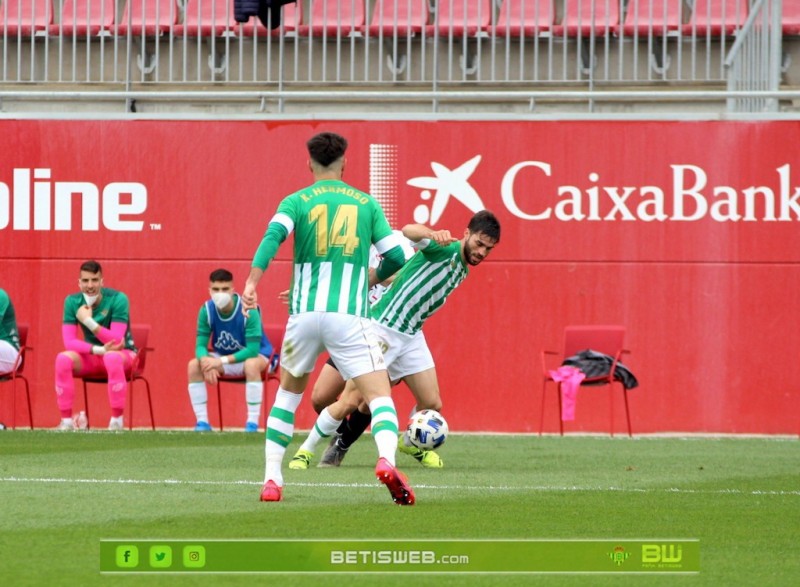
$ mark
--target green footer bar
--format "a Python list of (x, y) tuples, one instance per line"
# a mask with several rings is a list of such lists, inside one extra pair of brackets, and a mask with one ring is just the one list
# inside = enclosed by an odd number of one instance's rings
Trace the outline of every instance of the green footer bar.
[(133, 573), (453, 573), (461, 574), (480, 573), (699, 573), (699, 541), (695, 539), (593, 540), (255, 540), (101, 540), (100, 569), (102, 573), (128, 574)]

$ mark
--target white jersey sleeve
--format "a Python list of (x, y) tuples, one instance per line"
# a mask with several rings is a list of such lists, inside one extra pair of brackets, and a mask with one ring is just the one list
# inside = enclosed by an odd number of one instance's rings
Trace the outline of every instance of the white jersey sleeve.
[[(398, 239), (405, 255), (405, 260), (408, 261), (416, 252), (416, 248), (418, 244), (406, 238), (400, 230), (393, 230), (393, 232)], [(380, 283), (373, 286), (369, 292), (369, 301), (370, 305), (378, 301), (388, 287)], [(371, 245), (370, 249), (369, 264), (369, 268), (375, 268), (380, 264), (381, 256), (375, 247)]]

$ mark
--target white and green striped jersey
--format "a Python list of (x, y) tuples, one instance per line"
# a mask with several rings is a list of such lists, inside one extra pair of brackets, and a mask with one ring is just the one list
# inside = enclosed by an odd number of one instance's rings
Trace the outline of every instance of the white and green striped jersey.
[(369, 317), (368, 290), (368, 266), (370, 246), (373, 242), (381, 253), (397, 244), (380, 205), (373, 197), (339, 180), (321, 180), (285, 198), (280, 204), (272, 221), (282, 223), (289, 233), (294, 232), (294, 259), (292, 285), (290, 296), (290, 314), (314, 311), (333, 312)]
[(406, 334), (414, 334), (421, 329), (426, 319), (436, 312), (445, 302), (448, 295), (466, 278), (469, 270), (461, 255), (462, 242), (458, 241), (443, 247), (432, 241), (423, 241), (419, 244), (420, 250), (401, 269), (381, 298), (371, 308), (372, 318), (387, 327)]

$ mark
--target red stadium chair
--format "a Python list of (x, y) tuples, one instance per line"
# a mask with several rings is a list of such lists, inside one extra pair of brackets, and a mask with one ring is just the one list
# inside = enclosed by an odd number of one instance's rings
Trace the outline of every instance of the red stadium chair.
[[(128, 424), (129, 430), (133, 428), (134, 402), (134, 383), (139, 380), (144, 383), (148, 401), (151, 429), (155, 431), (155, 425), (150, 385), (144, 374), (148, 352), (155, 349), (148, 345), (148, 341), (151, 327), (144, 324), (133, 324), (130, 329), (137, 351), (137, 356), (131, 369), (127, 376), (129, 404)], [(91, 427), (91, 423), (87, 384), (108, 384), (106, 375), (92, 375), (82, 377), (84, 404), (87, 418), (89, 422), (88, 427)]]
[(32, 347), (28, 346), (29, 324), (18, 324), (18, 334), (20, 347), (20, 351), (14, 368), (9, 372), (0, 372), (0, 383), (5, 382), (11, 382), (12, 406), (12, 421), (11, 428), (16, 429), (16, 400), (17, 382), (20, 381), (24, 384), (24, 389), (26, 396), (30, 429), (34, 427), (32, 415), (32, 411), (29, 382), (23, 373), (25, 362), (25, 356), (27, 352), (33, 351)]
[(114, 0), (64, 0), (59, 23), (50, 25), (49, 33), (54, 36), (62, 35), (71, 37), (94, 36), (101, 34), (109, 34), (113, 30), (116, 17), (116, 9)]
[(550, 33), (554, 24), (555, 12), (553, 0), (528, 0), (524, 2), (519, 1), (505, 0), (501, 5), (500, 10), (496, 24), (492, 29), (497, 36), (512, 37), (534, 37)]
[(135, 36), (158, 36), (166, 33), (177, 24), (179, 12), (175, 0), (127, 0), (123, 13), (121, 22), (117, 25), (117, 30), (120, 35), (125, 35), (129, 33)]
[(423, 31), (428, 23), (429, 19), (429, 9), (428, 0), (377, 0), (373, 8), (371, 23), (369, 27), (370, 36), (395, 37), (411, 37)]
[(443, 37), (454, 37), (475, 36), (481, 33), (487, 33), (490, 27), (492, 16), (492, 0), (439, 0), (435, 17), (439, 35)]
[(731, 36), (744, 25), (747, 17), (747, 0), (695, 0), (691, 18), (689, 23), (683, 26), (683, 34), (687, 36), (712, 37)]
[(592, 36), (599, 37), (606, 35), (618, 27), (620, 15), (620, 0), (564, 0), (565, 12), (560, 25), (556, 29), (556, 34), (571, 37), (588, 37)]
[(682, 28), (683, 10), (683, 0), (628, 0), (625, 19), (620, 28), (624, 36), (634, 36), (645, 37), (654, 36), (665, 37), (671, 33), (679, 32)]
[(28, 37), (45, 33), (53, 22), (53, 7), (52, 0), (1, 0), (0, 5), (0, 37), (6, 36), (11, 37)]
[(800, 0), (783, 0), (782, 5), (782, 32), (784, 36), (796, 36), (800, 35)]
[(286, 4), (282, 6), (281, 26), (275, 29), (269, 28), (256, 17), (252, 17), (247, 23), (241, 24), (238, 30), (244, 36), (261, 38), (266, 37), (292, 36), (296, 34), (302, 22), (303, 16), (303, 4), (300, 0), (299, 2)]
[(650, 48), (650, 65), (657, 74), (664, 74), (669, 67), (671, 61), (667, 49), (667, 41), (669, 37), (679, 37), (683, 22), (683, 0), (629, 0), (624, 23), (615, 31), (619, 36), (629, 37), (642, 42), (647, 42)]
[(307, 16), (307, 23), (299, 27), (299, 34), (303, 36), (328, 37), (334, 38), (339, 37), (362, 36), (365, 25), (365, 9), (364, 0), (311, 0), (310, 12)]
[[(613, 389), (615, 383), (621, 387), (624, 400), (628, 434), (632, 437), (632, 431), (628, 399), (628, 390), (622, 382), (614, 377), (615, 368), (622, 355), (631, 352), (624, 348), (625, 327), (617, 325), (601, 325), (597, 326), (567, 326), (564, 331), (564, 341), (563, 354), (552, 350), (541, 350), (542, 374), (543, 375), (540, 413), (539, 436), (543, 430), (545, 403), (548, 383), (555, 382), (548, 372), (556, 368), (566, 358), (574, 355), (583, 350), (590, 349), (613, 357), (614, 361), (609, 373), (604, 376), (584, 379), (581, 385), (609, 385), (610, 433), (613, 437), (614, 430)], [(562, 402), (561, 383), (557, 383), (557, 396), (559, 412), (559, 425), (560, 433), (563, 437)], [(551, 358), (548, 362), (547, 356), (562, 358), (557, 364)]]
[(221, 36), (236, 30), (239, 25), (234, 18), (233, 0), (186, 0), (184, 11), (184, 16), (182, 24), (177, 25), (174, 29), (176, 36), (204, 37)]

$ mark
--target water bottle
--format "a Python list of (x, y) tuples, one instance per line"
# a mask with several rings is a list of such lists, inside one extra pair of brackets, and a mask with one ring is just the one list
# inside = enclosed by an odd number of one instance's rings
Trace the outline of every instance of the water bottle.
[(76, 420), (76, 425), (77, 429), (83, 430), (87, 429), (88, 425), (88, 420), (85, 411), (80, 411), (80, 412)]

